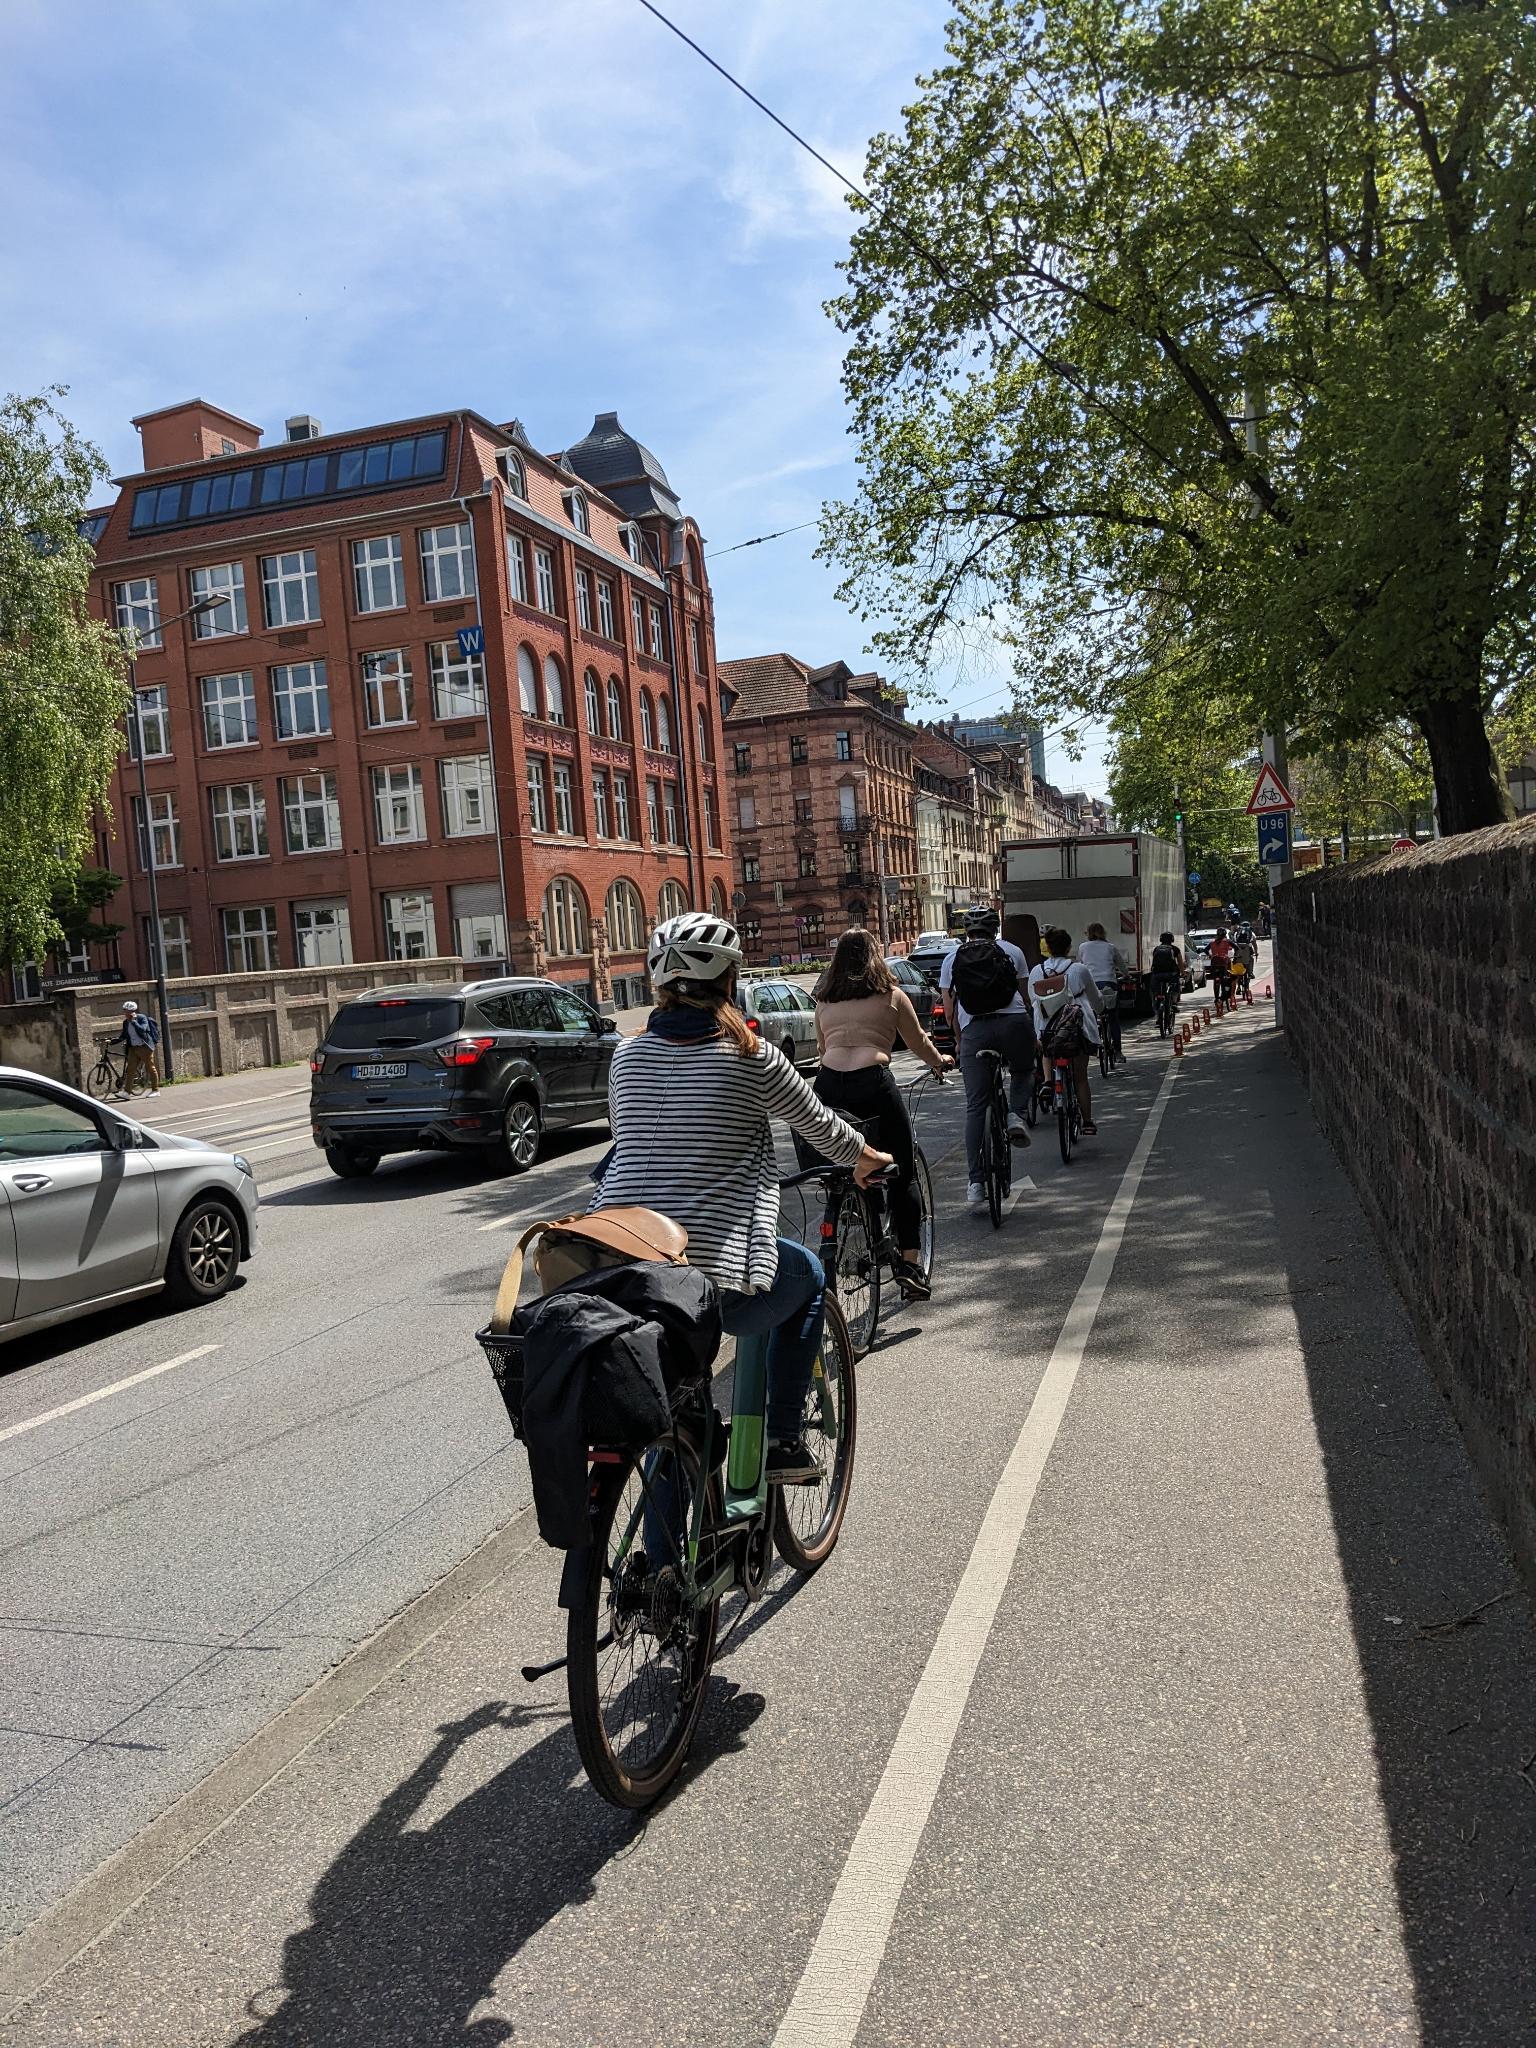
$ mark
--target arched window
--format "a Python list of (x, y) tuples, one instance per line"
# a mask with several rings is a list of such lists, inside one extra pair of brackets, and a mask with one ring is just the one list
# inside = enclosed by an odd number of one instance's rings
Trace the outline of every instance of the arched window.
[(717, 879), (711, 883), (710, 901), (713, 914), (723, 919), (728, 915), (726, 894), (722, 883)]
[(526, 472), (521, 458), (513, 449), (502, 450), (497, 459), (497, 466), (508, 489), (518, 498), (527, 500)]
[(601, 711), (601, 696), (599, 679), (595, 671), (589, 668), (585, 673), (584, 682), (585, 714), (589, 732), (599, 736), (602, 732)]
[(552, 654), (545, 659), (544, 670), (546, 709), (546, 717), (552, 722), (563, 725), (567, 722), (563, 686), (563, 675), (559, 662)]
[(634, 562), (639, 563), (643, 561), (643, 546), (640, 528), (631, 521), (621, 528), (621, 535), (625, 551)]
[(698, 706), (697, 713), (698, 741), (700, 758), (706, 761), (712, 759), (710, 725), (704, 706)]
[(610, 677), (607, 686), (607, 732), (611, 739), (620, 740), (624, 738), (623, 694), (621, 685), (617, 677)]
[(526, 715), (538, 717), (538, 694), (537, 665), (532, 651), (525, 645), (520, 645), (517, 654), (517, 668), (520, 710)]
[(691, 534), (686, 542), (686, 572), (689, 581), (697, 585), (703, 582), (702, 557), (698, 542)]
[(590, 522), (586, 500), (580, 492), (569, 492), (566, 497), (566, 505), (571, 524), (578, 531), (584, 534), (590, 533)]
[(611, 952), (638, 952), (644, 950), (648, 938), (643, 903), (638, 891), (630, 881), (621, 878), (613, 883), (607, 894), (605, 909), (609, 948)]
[(657, 745), (660, 752), (669, 753), (673, 752), (670, 709), (666, 697), (658, 695), (656, 707), (656, 727)]
[(643, 689), (640, 696), (641, 733), (642, 746), (649, 749), (655, 749), (655, 733), (652, 701), (649, 691)]
[(544, 891), (542, 917), (546, 945), (552, 956), (563, 957), (587, 953), (589, 946), (586, 900), (575, 880), (562, 876), (554, 879)]
[(669, 880), (661, 886), (658, 903), (658, 919), (662, 922), (685, 913), (688, 908), (687, 898), (681, 885), (674, 880)]

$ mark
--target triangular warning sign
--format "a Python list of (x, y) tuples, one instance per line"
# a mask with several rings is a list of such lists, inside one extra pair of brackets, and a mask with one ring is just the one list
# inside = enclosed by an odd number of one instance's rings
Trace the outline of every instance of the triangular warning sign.
[(1256, 782), (1246, 810), (1251, 815), (1266, 812), (1294, 809), (1294, 800), (1272, 765), (1264, 763)]

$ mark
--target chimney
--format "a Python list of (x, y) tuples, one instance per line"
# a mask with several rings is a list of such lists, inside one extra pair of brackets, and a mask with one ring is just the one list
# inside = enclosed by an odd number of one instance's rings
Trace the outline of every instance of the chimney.
[(140, 433), (145, 471), (256, 450), (261, 438), (261, 428), (199, 398), (138, 416), (131, 422)]
[(285, 423), (285, 437), (288, 442), (302, 442), (319, 438), (322, 431), (320, 420), (310, 415), (297, 415), (289, 418)]

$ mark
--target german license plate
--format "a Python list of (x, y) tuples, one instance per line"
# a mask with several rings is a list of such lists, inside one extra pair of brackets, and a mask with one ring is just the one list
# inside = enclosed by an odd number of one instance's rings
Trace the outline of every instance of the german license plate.
[(408, 1062), (374, 1062), (354, 1065), (352, 1071), (353, 1079), (361, 1081), (386, 1080), (405, 1077), (408, 1072)]

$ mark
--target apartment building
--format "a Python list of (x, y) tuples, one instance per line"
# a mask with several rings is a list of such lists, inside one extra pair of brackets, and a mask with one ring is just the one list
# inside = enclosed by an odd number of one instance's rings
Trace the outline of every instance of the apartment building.
[(732, 880), (720, 775), (722, 705), (702, 544), (657, 459), (608, 412), (563, 452), (539, 453), (521, 425), (461, 410), (326, 436), (309, 417), (290, 419), (284, 445), (264, 451), (261, 428), (200, 399), (139, 417), (144, 470), (120, 479), (117, 501), (91, 518), (97, 609), (135, 639), (137, 705), (98, 856), (127, 877), (110, 916), (127, 926), (120, 961), (135, 976), (152, 971), (148, 867), (155, 864), (166, 969), (173, 977), (444, 954), (564, 979), (603, 1002), (642, 999), (645, 940), (657, 919), (693, 905), (725, 911)]
[(887, 945), (906, 944), (920, 926), (912, 731), (902, 716), (902, 701), (877, 674), (857, 674), (841, 661), (814, 668), (784, 653), (720, 663), (720, 681), (727, 695), (728, 823), (736, 854), (738, 913), (752, 960), (821, 955), (850, 924), (868, 925)]

